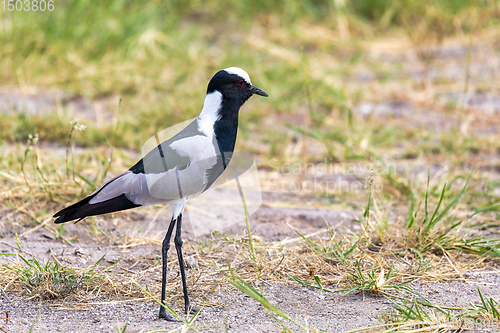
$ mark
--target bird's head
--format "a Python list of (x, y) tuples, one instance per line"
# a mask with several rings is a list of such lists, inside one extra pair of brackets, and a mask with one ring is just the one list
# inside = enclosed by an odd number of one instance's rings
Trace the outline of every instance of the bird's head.
[(227, 101), (239, 104), (239, 106), (243, 105), (254, 93), (261, 96), (268, 97), (268, 94), (262, 90), (255, 87), (251, 84), (250, 77), (243, 69), (236, 67), (229, 67), (218, 72), (213, 76), (208, 85), (207, 94), (217, 91), (221, 93), (223, 98)]

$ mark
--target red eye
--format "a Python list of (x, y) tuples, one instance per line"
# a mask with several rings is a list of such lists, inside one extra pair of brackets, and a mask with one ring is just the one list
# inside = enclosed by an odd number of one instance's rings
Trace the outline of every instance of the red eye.
[(244, 86), (242, 85), (246, 82), (244, 80), (240, 80), (236, 83), (240, 86)]

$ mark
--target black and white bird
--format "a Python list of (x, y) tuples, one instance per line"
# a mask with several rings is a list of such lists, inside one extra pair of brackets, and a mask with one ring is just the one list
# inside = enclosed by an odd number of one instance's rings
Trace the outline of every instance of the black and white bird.
[[(165, 305), (165, 291), (167, 267), (167, 256), (174, 227), (177, 226), (174, 241), (180, 267), (186, 314), (192, 311), (188, 296), (182, 249), (181, 226), (183, 213), (187, 200), (193, 198), (207, 190), (225, 170), (231, 159), (234, 150), (238, 126), (238, 118), (240, 107), (254, 94), (267, 97), (267, 93), (253, 86), (247, 73), (239, 67), (230, 67), (216, 73), (209, 82), (203, 108), (199, 116), (181, 131), (152, 150), (128, 170), (115, 177), (84, 199), (56, 213), (55, 223), (62, 223), (75, 220), (79, 221), (85, 217), (115, 212), (142, 206), (169, 203), (173, 206), (173, 215), (162, 245), (162, 277), (161, 302)], [(174, 320), (166, 311), (165, 307), (160, 306), (159, 318)]]

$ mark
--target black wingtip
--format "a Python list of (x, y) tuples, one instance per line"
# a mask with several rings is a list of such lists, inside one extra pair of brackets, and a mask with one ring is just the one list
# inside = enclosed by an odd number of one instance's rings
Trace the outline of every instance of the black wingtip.
[(53, 216), (58, 218), (53, 222), (58, 224), (76, 220), (80, 221), (82, 219), (88, 216), (92, 216), (115, 212), (142, 206), (131, 202), (123, 193), (120, 196), (101, 202), (93, 204), (89, 203), (93, 196), (90, 196), (70, 206), (63, 209), (55, 214)]
[(57, 218), (54, 222), (55, 224), (59, 224), (67, 221), (64, 220), (65, 215), (59, 216), (59, 217), (56, 215), (54, 215), (53, 218), (54, 218), (58, 217)]
[(53, 222), (57, 224), (68, 222), (80, 218), (84, 217), (89, 215), (83, 215), (82, 208), (88, 205), (90, 201), (94, 196), (94, 194), (83, 199), (78, 202), (63, 209), (54, 214), (53, 218), (58, 218)]
[[(55, 218), (56, 216), (57, 218), (54, 222), (55, 224), (59, 224), (71, 221), (75, 219), (68, 219), (66, 215), (64, 214), (57, 217), (56, 215), (52, 216)], [(75, 222), (75, 223), (80, 221), (82, 219), (85, 217), (83, 217), (79, 220)]]

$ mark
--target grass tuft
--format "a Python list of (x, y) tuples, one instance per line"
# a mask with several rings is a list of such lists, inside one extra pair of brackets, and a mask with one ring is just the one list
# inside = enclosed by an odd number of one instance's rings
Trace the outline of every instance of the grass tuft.
[(69, 267), (63, 265), (56, 260), (52, 260), (40, 261), (35, 258), (27, 258), (21, 254), (15, 255), (19, 260), (9, 265), (3, 265), (1, 269), (2, 271), (3, 279), (9, 279), (11, 283), (20, 283), (27, 294), (29, 299), (35, 298), (44, 300), (49, 299), (64, 298), (79, 290), (90, 287), (95, 288), (104, 278), (106, 273), (114, 268), (115, 264), (103, 270), (97, 269), (97, 265), (104, 259), (104, 255), (97, 262), (90, 267), (79, 270)]

